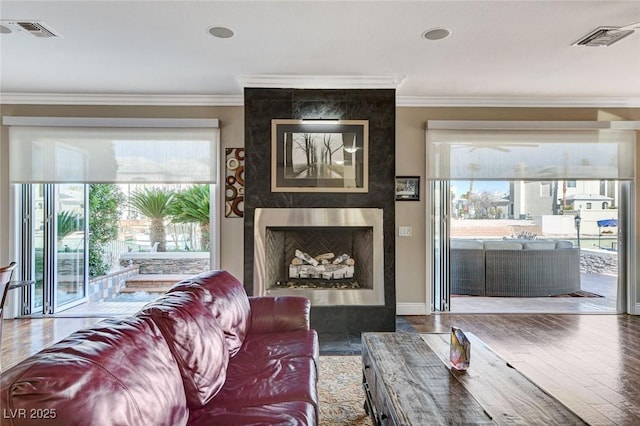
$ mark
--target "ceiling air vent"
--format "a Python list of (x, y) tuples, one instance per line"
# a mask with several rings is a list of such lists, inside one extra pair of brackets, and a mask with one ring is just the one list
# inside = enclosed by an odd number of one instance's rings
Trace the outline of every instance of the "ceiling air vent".
[(572, 46), (587, 46), (606, 47), (626, 37), (635, 31), (640, 29), (640, 22), (636, 22), (636, 23), (620, 27), (602, 26), (597, 28), (589, 33), (588, 34), (572, 44)]
[(7, 21), (3, 20), (2, 25), (14, 31), (27, 33), (35, 37), (43, 38), (60, 37), (60, 35), (56, 33), (51, 29), (46, 27), (45, 24), (39, 21)]
[(633, 33), (635, 30), (622, 30), (617, 27), (599, 27), (571, 45), (576, 46), (586, 46), (605, 47), (610, 45)]

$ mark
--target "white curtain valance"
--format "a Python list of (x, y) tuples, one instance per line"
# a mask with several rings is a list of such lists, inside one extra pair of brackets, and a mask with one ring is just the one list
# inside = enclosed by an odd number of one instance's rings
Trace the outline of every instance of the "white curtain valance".
[[(103, 120), (98, 118), (95, 125), (86, 125), (88, 119), (79, 119), (76, 126), (65, 126), (45, 121), (48, 125), (17, 125), (9, 121), (10, 148), (10, 181), (14, 183), (215, 183), (217, 175), (219, 132), (218, 127), (180, 127), (181, 123), (173, 128), (171, 120), (165, 120), (150, 127), (135, 126), (135, 122), (132, 127), (99, 127)], [(202, 120), (217, 125), (218, 120)], [(73, 119), (66, 119), (65, 124), (73, 123)], [(146, 123), (143, 119), (137, 123)], [(192, 125), (194, 120), (188, 120)]]
[(554, 128), (549, 130), (539, 129), (463, 129), (427, 129), (427, 178), (433, 180), (506, 180), (591, 179), (628, 180), (634, 177), (636, 131), (632, 130), (606, 129), (573, 129), (561, 130)]

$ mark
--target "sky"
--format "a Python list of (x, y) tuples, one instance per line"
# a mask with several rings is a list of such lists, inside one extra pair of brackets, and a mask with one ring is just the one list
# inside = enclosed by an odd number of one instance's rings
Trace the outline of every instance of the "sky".
[[(509, 191), (509, 181), (487, 181), (475, 180), (473, 183), (473, 192), (478, 193), (484, 192), (488, 192), (492, 193), (497, 191), (500, 192), (505, 192), (505, 193)], [(459, 195), (466, 194), (469, 189), (469, 181), (451, 181), (451, 186), (456, 188), (456, 194)]]

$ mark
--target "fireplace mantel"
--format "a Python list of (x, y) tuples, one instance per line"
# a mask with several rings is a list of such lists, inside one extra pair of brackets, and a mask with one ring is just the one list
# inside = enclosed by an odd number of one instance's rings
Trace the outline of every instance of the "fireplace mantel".
[[(255, 213), (254, 240), (254, 288), (255, 294), (276, 296), (285, 295), (299, 295), (309, 298), (313, 306), (362, 305), (384, 305), (384, 259), (383, 236), (383, 210), (375, 208), (256, 208)], [(372, 282), (371, 288), (347, 289), (325, 288), (275, 288), (270, 285), (267, 264), (269, 260), (267, 230), (271, 228), (287, 228), (304, 229), (305, 227), (314, 228), (320, 227), (336, 229), (345, 228), (371, 228), (373, 234), (371, 252), (373, 263), (370, 273)]]

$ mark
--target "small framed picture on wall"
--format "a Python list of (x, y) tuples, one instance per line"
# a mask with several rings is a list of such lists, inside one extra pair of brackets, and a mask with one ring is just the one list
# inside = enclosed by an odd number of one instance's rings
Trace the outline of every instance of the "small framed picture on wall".
[(419, 201), (420, 187), (420, 176), (396, 176), (396, 186), (395, 197), (396, 201)]

